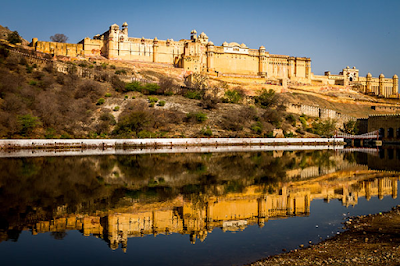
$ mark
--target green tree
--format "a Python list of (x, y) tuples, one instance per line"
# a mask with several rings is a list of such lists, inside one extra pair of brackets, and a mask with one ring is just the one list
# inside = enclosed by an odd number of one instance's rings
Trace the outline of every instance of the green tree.
[(40, 121), (40, 119), (38, 117), (28, 114), (26, 115), (22, 115), (18, 116), (18, 123), (20, 127), (20, 134), (24, 136), (25, 136), (31, 133), (35, 127), (41, 124)]
[(148, 112), (140, 111), (135, 111), (121, 118), (119, 122), (117, 124), (115, 131), (116, 134), (130, 134), (135, 133), (136, 137), (137, 136), (139, 132), (145, 129), (150, 125), (153, 120), (153, 117)]
[(244, 95), (244, 91), (241, 89), (234, 89), (230, 90), (226, 90), (225, 92), (225, 96), (223, 100), (224, 102), (231, 103), (238, 103), (243, 99)]
[(267, 89), (262, 89), (260, 95), (255, 97), (255, 103), (261, 107), (264, 108), (268, 108), (273, 106), (277, 104), (277, 98), (273, 89), (265, 90)]
[(22, 42), (22, 38), (20, 36), (17, 31), (15, 31), (9, 34), (8, 35), (7, 41), (12, 44), (22, 43), (20, 42)]
[(359, 129), (358, 129), (357, 125), (357, 121), (355, 120), (351, 120), (345, 123), (344, 124), (344, 129), (346, 133), (351, 134), (353, 135), (358, 134)]

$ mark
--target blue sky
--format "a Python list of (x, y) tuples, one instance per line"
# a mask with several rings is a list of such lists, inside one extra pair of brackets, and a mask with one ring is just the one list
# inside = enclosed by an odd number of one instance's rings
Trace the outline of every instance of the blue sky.
[(129, 37), (138, 37), (166, 39), (171, 38), (175, 40), (189, 38), (191, 29), (196, 29), (200, 34), (203, 30), (216, 45), (221, 45), (223, 41), (245, 43), (248, 47), (256, 49), (263, 44), (271, 54), (279, 54), (310, 57), (312, 61), (312, 73), (321, 74), (328, 70), (335, 74), (347, 66), (356, 66), (364, 77), (370, 71), (375, 77), (382, 73), (387, 77), (400, 74), (400, 0), (349, 0), (321, 1), (307, 0), (269, 0), (261, 1), (245, 0), (183, 1), (179, 0), (153, 1), (123, 1), (75, 1), (22, 0), (18, 1), (2, 0), (0, 11), (0, 25), (7, 26), (12, 30), (16, 30), (27, 40), (36, 37), (44, 41), (49, 41), (49, 37), (57, 33), (63, 33), (69, 37), (68, 42), (76, 43), (85, 37), (92, 37), (105, 31), (114, 23), (121, 25), (126, 21), (129, 25)]

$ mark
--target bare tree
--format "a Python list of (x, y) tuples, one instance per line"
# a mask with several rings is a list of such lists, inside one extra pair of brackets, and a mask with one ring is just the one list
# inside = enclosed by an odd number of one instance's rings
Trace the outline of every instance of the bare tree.
[(50, 36), (50, 40), (53, 42), (65, 43), (68, 39), (68, 37), (66, 35), (58, 33), (54, 34), (56, 35)]

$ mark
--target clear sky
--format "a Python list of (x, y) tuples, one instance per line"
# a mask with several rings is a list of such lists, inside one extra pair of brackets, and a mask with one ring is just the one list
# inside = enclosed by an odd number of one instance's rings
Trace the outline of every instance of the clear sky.
[(400, 75), (400, 0), (337, 0), (333, 1), (319, 0), (265, 0), (261, 1), (247, 0), (201, 0), (195, 1), (169, 0), (91, 1), (79, 0), (58, 1), (38, 0), (0, 0), (0, 25), (7, 26), (12, 30), (17, 30), (21, 36), (29, 41), (34, 37), (44, 41), (49, 41), (49, 37), (57, 33), (63, 33), (69, 37), (68, 42), (75, 43), (86, 37), (92, 37), (108, 30), (109, 26), (115, 23), (121, 26), (124, 21), (128, 22), (129, 37), (139, 37), (177, 40), (190, 37), (190, 31), (195, 28), (199, 34), (204, 31), (215, 45), (221, 45), (224, 41), (244, 43), (250, 48), (256, 49), (263, 44), (271, 54), (311, 57), (313, 73), (322, 74), (326, 71), (336, 74), (347, 66), (356, 66), (364, 77), (369, 72), (376, 77), (381, 73), (390, 78), (395, 74)]

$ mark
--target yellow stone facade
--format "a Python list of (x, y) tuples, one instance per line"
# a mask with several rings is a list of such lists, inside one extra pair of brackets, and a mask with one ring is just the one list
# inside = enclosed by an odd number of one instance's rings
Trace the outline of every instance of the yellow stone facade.
[(194, 29), (191, 33), (190, 39), (184, 39), (177, 41), (170, 39), (165, 40), (138, 38), (128, 37), (128, 25), (125, 21), (121, 28), (115, 24), (111, 25), (108, 31), (90, 38), (86, 38), (77, 44), (60, 44), (49, 42), (43, 42), (33, 38), (32, 45), (37, 51), (59, 55), (75, 57), (76, 56), (90, 57), (95, 56), (102, 56), (106, 58), (169, 64), (182, 68), (190, 72), (203, 72), (215, 75), (227, 75), (252, 76), (270, 78), (287, 79), (306, 82), (311, 80), (311, 58), (269, 54), (263, 45), (257, 49), (250, 49), (244, 44), (239, 44), (235, 42), (224, 42), (220, 47), (213, 44), (205, 33), (198, 34)]
[(311, 202), (316, 199), (323, 199), (328, 202), (334, 199), (339, 199), (345, 207), (357, 205), (359, 198), (364, 197), (369, 201), (374, 195), (381, 199), (385, 196), (391, 195), (393, 198), (397, 198), (399, 176), (388, 177), (385, 172), (365, 170), (356, 167), (353, 171), (337, 172), (306, 181), (290, 184), (283, 184), (279, 190), (272, 194), (265, 194), (262, 187), (254, 185), (247, 187), (243, 193), (231, 193), (221, 196), (214, 196), (204, 197), (202, 202), (189, 200), (184, 200), (181, 196), (158, 204), (137, 203), (130, 207), (112, 210), (106, 214), (92, 215), (72, 215), (59, 218), (49, 221), (40, 221), (35, 224), (32, 229), (33, 234), (71, 230), (81, 230), (85, 236), (96, 235), (107, 241), (111, 249), (116, 249), (121, 246), (124, 251), (127, 247), (128, 238), (162, 234), (167, 235), (174, 233), (189, 234), (191, 243), (195, 243), (197, 238), (202, 242), (213, 229), (220, 228), (224, 231), (233, 231), (244, 230), (247, 226), (258, 224), (261, 228), (270, 219), (285, 218), (295, 216), (309, 215)]
[(391, 78), (387, 78), (381, 73), (378, 78), (374, 77), (369, 73), (364, 77), (359, 77), (359, 70), (354, 67), (349, 69), (348, 65), (346, 68), (341, 71), (338, 75), (332, 75), (329, 71), (325, 72), (325, 77), (315, 77), (316, 79), (325, 80), (325, 82), (334, 85), (351, 85), (360, 92), (371, 95), (375, 95), (380, 97), (389, 98), (398, 98), (398, 77), (396, 74)]

